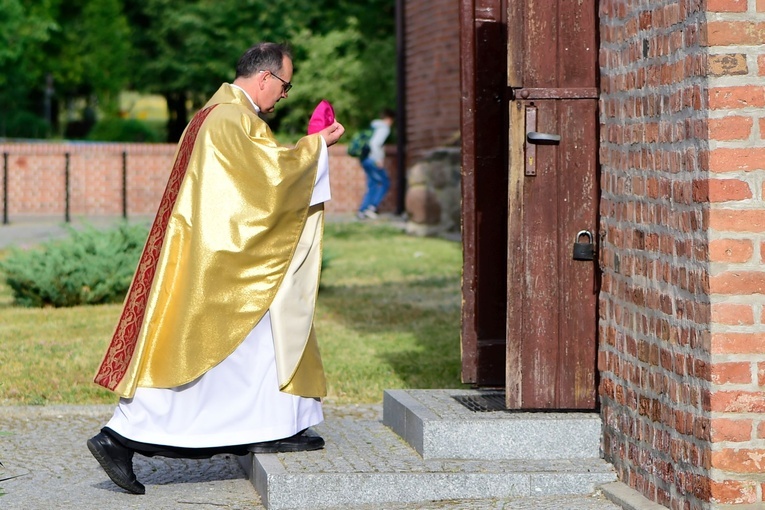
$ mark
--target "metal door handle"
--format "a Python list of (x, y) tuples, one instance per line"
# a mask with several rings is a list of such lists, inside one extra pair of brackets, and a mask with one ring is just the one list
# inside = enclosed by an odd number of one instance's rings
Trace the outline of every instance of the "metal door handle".
[(536, 132), (532, 131), (527, 133), (527, 140), (529, 143), (547, 145), (556, 144), (560, 142), (561, 136), (557, 134)]

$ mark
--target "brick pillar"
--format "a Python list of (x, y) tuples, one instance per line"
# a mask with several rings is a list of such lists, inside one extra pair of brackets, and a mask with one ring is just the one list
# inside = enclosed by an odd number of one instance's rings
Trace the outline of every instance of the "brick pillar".
[(709, 244), (711, 313), (711, 499), (714, 508), (732, 505), (742, 508), (765, 508), (765, 326), (765, 272), (762, 265), (765, 260), (765, 206), (763, 188), (763, 175), (765, 168), (765, 63), (762, 46), (765, 41), (765, 0), (708, 0), (707, 42), (709, 51), (709, 134), (710, 157), (708, 182), (699, 185), (698, 198), (709, 202)]
[(460, 63), (459, 12), (460, 2), (455, 0), (408, 0), (403, 2), (405, 19), (404, 47), (406, 67), (406, 126), (398, 122), (397, 129), (406, 129), (407, 155), (406, 168), (410, 167), (426, 156), (430, 150), (447, 145), (455, 145), (460, 131)]
[(649, 498), (672, 509), (765, 508), (765, 309), (765, 241), (762, 234), (765, 229), (765, 61), (761, 46), (765, 36), (765, 0), (601, 0), (600, 5), (602, 228), (600, 259), (602, 276), (599, 365), (605, 456), (616, 466), (620, 479)]

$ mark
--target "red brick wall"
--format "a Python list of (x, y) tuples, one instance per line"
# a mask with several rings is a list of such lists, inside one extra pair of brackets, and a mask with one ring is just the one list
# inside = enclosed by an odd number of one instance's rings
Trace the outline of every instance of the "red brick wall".
[(602, 226), (600, 261), (603, 271), (600, 311), (600, 392), (604, 425), (604, 451), (624, 482), (671, 509), (722, 508), (765, 508), (765, 390), (765, 243), (761, 240), (765, 225), (763, 172), (765, 168), (765, 63), (760, 46), (765, 38), (765, 1), (699, 0), (636, 2), (628, 0), (601, 0), (600, 7)]
[(430, 150), (454, 140), (460, 129), (460, 95), (459, 2), (452, 0), (416, 0), (405, 2), (406, 115), (407, 167), (412, 165)]
[[(69, 154), (69, 217), (100, 217), (121, 216), (123, 209), (122, 189), (123, 169), (123, 152), (127, 153), (127, 216), (154, 216), (163, 193), (177, 146), (165, 144), (36, 143), (0, 144), (0, 153), (7, 154), (7, 207), (9, 220), (22, 217), (64, 217), (66, 210), (66, 190), (65, 179), (67, 164), (66, 154)], [(333, 198), (327, 205), (327, 213), (347, 213), (356, 211), (366, 188), (365, 176), (357, 159), (348, 156), (344, 145), (330, 147), (330, 170)], [(397, 190), (395, 147), (387, 147), (386, 166), (392, 181), (391, 188), (380, 209), (386, 213), (395, 211)], [(4, 194), (0, 193), (0, 205), (5, 206)], [(4, 185), (4, 170), (0, 175), (0, 186)]]

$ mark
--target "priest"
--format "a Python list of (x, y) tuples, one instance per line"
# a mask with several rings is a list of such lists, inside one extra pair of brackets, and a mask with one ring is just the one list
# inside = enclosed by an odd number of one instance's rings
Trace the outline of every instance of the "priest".
[(324, 202), (330, 199), (328, 148), (339, 140), (345, 129), (331, 116), (316, 134), (308, 135), (289, 147), (279, 144), (259, 114), (272, 112), (279, 100), (288, 97), (293, 73), (292, 57), (287, 46), (265, 42), (250, 47), (238, 61), (233, 83), (224, 83), (187, 126), (178, 147), (174, 164), (113, 336), (95, 376), (95, 382), (121, 397), (112, 417), (86, 445), (114, 483), (133, 494), (145, 494), (145, 487), (134, 476), (132, 455), (203, 458), (222, 453), (236, 454), (310, 451), (324, 447), (324, 440), (308, 429), (323, 420), (320, 398), (326, 395), (326, 384), (313, 323), (320, 274)]

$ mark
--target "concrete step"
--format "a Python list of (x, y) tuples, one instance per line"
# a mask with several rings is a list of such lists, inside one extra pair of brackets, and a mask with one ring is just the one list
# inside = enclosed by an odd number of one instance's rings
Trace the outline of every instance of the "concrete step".
[[(378, 418), (340, 415), (325, 409), (326, 421), (315, 428), (315, 432), (324, 437), (327, 446), (322, 450), (312, 452), (243, 456), (243, 464), (263, 503), (270, 510), (337, 508), (356, 508), (367, 505), (373, 508), (392, 508), (396, 505), (426, 503), (431, 505), (433, 501), (538, 498), (581, 494), (583, 502), (601, 484), (613, 481), (615, 476), (611, 466), (599, 459), (496, 460), (424, 459)], [(589, 507), (569, 506), (573, 509)]]
[(400, 436), (425, 459), (494, 459), (517, 460), (568, 459), (600, 459), (601, 421), (599, 414), (592, 412), (519, 412), (505, 410), (503, 392), (479, 390), (388, 390), (384, 392), (383, 423)]

